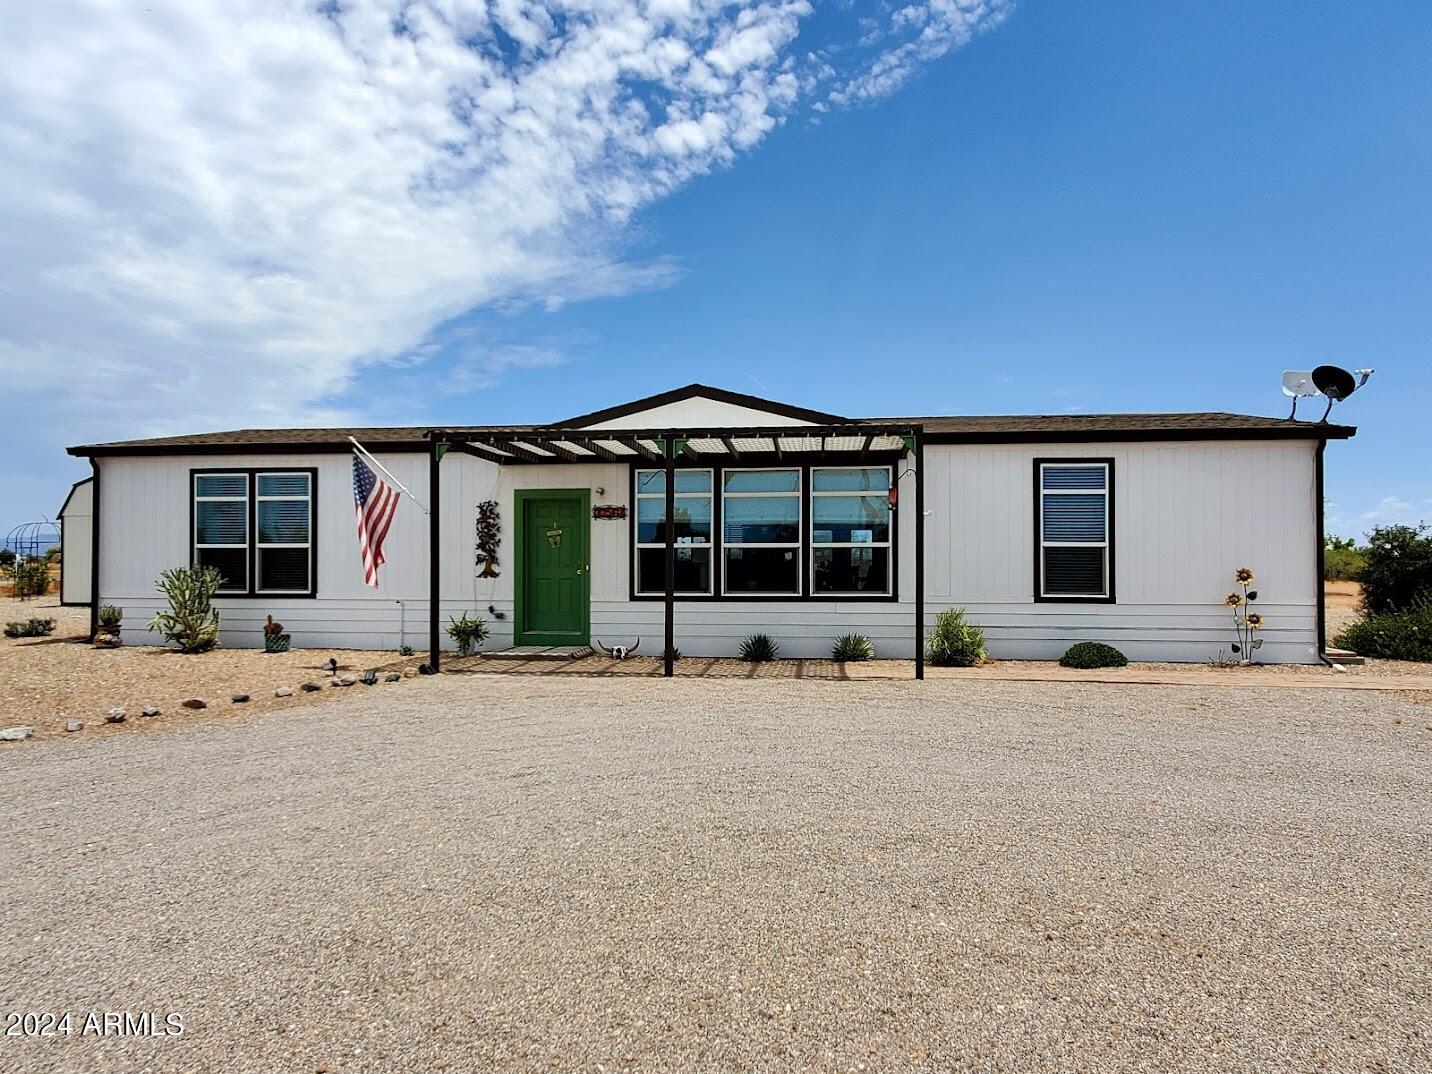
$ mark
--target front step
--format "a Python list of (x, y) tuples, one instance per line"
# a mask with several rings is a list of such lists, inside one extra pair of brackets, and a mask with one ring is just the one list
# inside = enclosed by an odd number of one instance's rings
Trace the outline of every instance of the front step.
[(1348, 650), (1335, 648), (1326, 648), (1323, 654), (1329, 661), (1346, 666), (1363, 666), (1366, 662), (1364, 657)]
[(480, 657), (487, 659), (528, 660), (567, 660), (578, 659), (591, 655), (594, 651), (588, 646), (557, 646), (523, 645), (495, 651), (478, 653)]

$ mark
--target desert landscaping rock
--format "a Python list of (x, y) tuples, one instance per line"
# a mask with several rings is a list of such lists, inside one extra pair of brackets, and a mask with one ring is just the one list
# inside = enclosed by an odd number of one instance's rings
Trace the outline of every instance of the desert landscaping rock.
[(181, 704), (185, 708), (195, 710), (202, 710), (207, 708), (207, 702), (202, 699), (194, 698), (184, 700)]
[(161, 711), (158, 707), (151, 705), (147, 705), (142, 708), (140, 715), (146, 718), (153, 718), (160, 715)]
[(0, 741), (21, 741), (29, 737), (33, 734), (33, 728), (28, 726), (17, 726), (0, 730)]
[(67, 733), (73, 733), (83, 730), (84, 726), (83, 720), (75, 719), (71, 719), (66, 722), (65, 729)]
[(310, 682), (303, 682), (300, 688), (304, 692), (317, 692), (321, 690), (322, 685)]
[(337, 687), (350, 687), (356, 684), (357, 680), (352, 676), (344, 676), (336, 677), (333, 681), (333, 685)]
[(245, 693), (236, 693), (231, 696), (231, 703), (238, 704), (246, 703), (250, 700), (250, 696)]
[(127, 714), (126, 710), (121, 707), (110, 708), (105, 715), (105, 722), (112, 724), (119, 724), (125, 721)]
[(384, 675), (384, 681), (388, 683), (399, 682), (403, 677), (401, 673), (395, 672), (390, 672)]
[(292, 696), (294, 692), (292, 688), (287, 686), (282, 686), (275, 689), (274, 694), (275, 697), (288, 697)]
[[(0, 930), (6, 992), (40, 1008), (67, 1009), (106, 995), (131, 1008), (192, 1011), (183, 1038), (5, 1041), (3, 1070), (302, 1070), (705, 1071), (1054, 1071), (1254, 1073), (1427, 1070), (1427, 939), (1432, 926), (1432, 776), (1427, 704), (1395, 696), (1315, 691), (927, 680), (923, 683), (566, 678), (451, 674), (396, 692), (343, 692), (263, 718), (179, 724), (173, 733), (117, 734), (94, 752), (39, 740), (7, 754), (1, 803), (7, 903), (24, 908), (23, 926)], [(115, 905), (149, 907), (96, 922), (79, 912), (99, 876)]]
[[(112, 706), (126, 707), (131, 719), (107, 728), (109, 742), (119, 735), (185, 733), (202, 720), (233, 719), (240, 713), (226, 704), (231, 692), (246, 692), (252, 699), (242, 713), (245, 719), (292, 706), (292, 701), (274, 697), (274, 688), (316, 676), (316, 669), (333, 658), (348, 666), (406, 667), (396, 652), (313, 649), (271, 654), (253, 649), (221, 646), (205, 654), (185, 655), (170, 647), (140, 643), (158, 640), (156, 635), (137, 630), (125, 639), (130, 643), (118, 649), (97, 650), (89, 647), (89, 607), (61, 606), (55, 593), (40, 599), (23, 602), (0, 595), (0, 623), (35, 616), (56, 620), (53, 637), (41, 643), (0, 638), (0, 725), (23, 720), (34, 728), (33, 741), (64, 737), (66, 719), (80, 713), (88, 724), (102, 723), (103, 713)], [(167, 716), (177, 710), (188, 718), (181, 720), (139, 720), (142, 706), (159, 706)], [(223, 707), (210, 700), (208, 712), (186, 712), (178, 707), (184, 698), (221, 698)], [(333, 691), (333, 699), (344, 697), (343, 691)]]

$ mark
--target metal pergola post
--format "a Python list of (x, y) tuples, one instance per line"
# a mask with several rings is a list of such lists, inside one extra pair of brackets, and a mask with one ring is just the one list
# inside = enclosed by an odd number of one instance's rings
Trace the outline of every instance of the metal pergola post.
[(924, 640), (925, 558), (924, 473), (924, 435), (922, 427), (914, 432), (915, 500), (916, 527), (915, 531), (915, 676), (918, 681), (924, 678), (925, 663)]
[(675, 438), (668, 432), (663, 441), (665, 465), (665, 530), (664, 571), (665, 576), (664, 593), (664, 634), (663, 675), (670, 678), (674, 673), (674, 604), (675, 582)]
[(441, 569), (440, 549), (441, 543), (441, 490), (439, 465), (441, 460), (440, 435), (429, 432), (429, 501), (430, 505), (429, 530), (430, 577), (429, 586), (429, 671), (435, 674), (440, 671), (440, 591)]

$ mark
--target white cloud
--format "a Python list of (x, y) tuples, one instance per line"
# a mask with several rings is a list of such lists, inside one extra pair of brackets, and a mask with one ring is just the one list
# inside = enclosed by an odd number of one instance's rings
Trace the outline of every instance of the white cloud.
[(1359, 520), (1369, 523), (1390, 523), (1415, 521), (1416, 509), (1410, 501), (1394, 495), (1389, 495), (1380, 499), (1375, 507), (1360, 514)]
[[(847, 11), (849, 42), (830, 30), (819, 49), (802, 45), (803, 30), (815, 17), (809, 0), (772, 0), (736, 5), (713, 0), (324, 0), (147, 1), (82, 0), (11, 6), (0, 52), (0, 377), (24, 396), (36, 364), (50, 371), (35, 397), (56, 440), (338, 417), (330, 404), (364, 363), (423, 359), (436, 327), (477, 306), (515, 302), (558, 303), (660, 284), (675, 272), (671, 264), (626, 265), (616, 253), (632, 212), (754, 146), (797, 107), (869, 101), (898, 87), (918, 68), (1004, 16), (1005, 0), (937, 0), (876, 14), (873, 31)], [(558, 360), (542, 350), (490, 352), (470, 366), (469, 388), (511, 369)]]

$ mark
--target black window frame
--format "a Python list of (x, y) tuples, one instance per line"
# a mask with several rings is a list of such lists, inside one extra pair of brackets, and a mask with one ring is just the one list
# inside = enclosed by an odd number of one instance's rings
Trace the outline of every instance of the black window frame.
[[(712, 553), (712, 594), (674, 594), (674, 600), (684, 603), (898, 603), (900, 599), (899, 507), (890, 511), (890, 592), (875, 594), (816, 594), (812, 592), (812, 513), (810, 499), (811, 469), (852, 467), (889, 469), (892, 487), (900, 477), (899, 459), (883, 461), (831, 453), (801, 460), (754, 453), (738, 462), (728, 464), (706, 459), (682, 461), (675, 470), (711, 470), (713, 478)], [(724, 470), (764, 470), (791, 469), (800, 471), (802, 512), (798, 593), (764, 594), (723, 594), (725, 547), (720, 489), (724, 488)], [(646, 459), (629, 461), (629, 500), (628, 521), (629, 601), (659, 602), (665, 599), (664, 593), (641, 593), (637, 592), (636, 485), (638, 470), (664, 470), (661, 462)]]
[[(1117, 504), (1115, 459), (1111, 457), (1037, 457), (1033, 459), (1033, 598), (1036, 603), (1080, 604), (1117, 604), (1116, 576), (1116, 516)], [(1045, 594), (1043, 580), (1044, 569), (1043, 554), (1046, 546), (1043, 536), (1043, 470), (1046, 465), (1103, 465), (1106, 472), (1106, 486), (1104, 492), (1106, 499), (1106, 595), (1081, 595)]]
[[(633, 467), (631, 477), (632, 491), (630, 503), (631, 529), (631, 585), (633, 593), (645, 599), (664, 599), (664, 588), (656, 591), (639, 589), (641, 551), (656, 548), (664, 549), (664, 539), (659, 542), (639, 542), (640, 506), (642, 500), (659, 500), (665, 507), (665, 492), (658, 494), (640, 490), (637, 485), (639, 472), (652, 472), (665, 473), (664, 467), (647, 466)], [(711, 486), (705, 495), (711, 502), (711, 538), (707, 543), (700, 545), (676, 545), (677, 549), (690, 548), (705, 550), (708, 555), (708, 587), (706, 591), (675, 591), (678, 599), (708, 598), (720, 592), (717, 583), (719, 566), (714, 559), (720, 542), (716, 531), (720, 517), (719, 492), (717, 486), (719, 475), (712, 466), (684, 466), (677, 470), (710, 474)], [(702, 493), (683, 492), (678, 489), (674, 496), (692, 498), (701, 497)]]
[[(220, 467), (190, 468), (189, 473), (189, 518), (188, 541), (191, 566), (198, 565), (196, 524), (197, 478), (202, 476), (225, 475), (245, 475), (247, 482), (247, 521), (246, 540), (247, 588), (243, 590), (221, 590), (215, 595), (220, 599), (316, 599), (319, 563), (319, 491), (317, 467), (285, 466), (281, 467)], [(257, 528), (258, 476), (273, 474), (306, 474), (309, 480), (310, 525), (309, 530), (309, 586), (307, 590), (262, 590), (258, 588), (258, 539)]]

